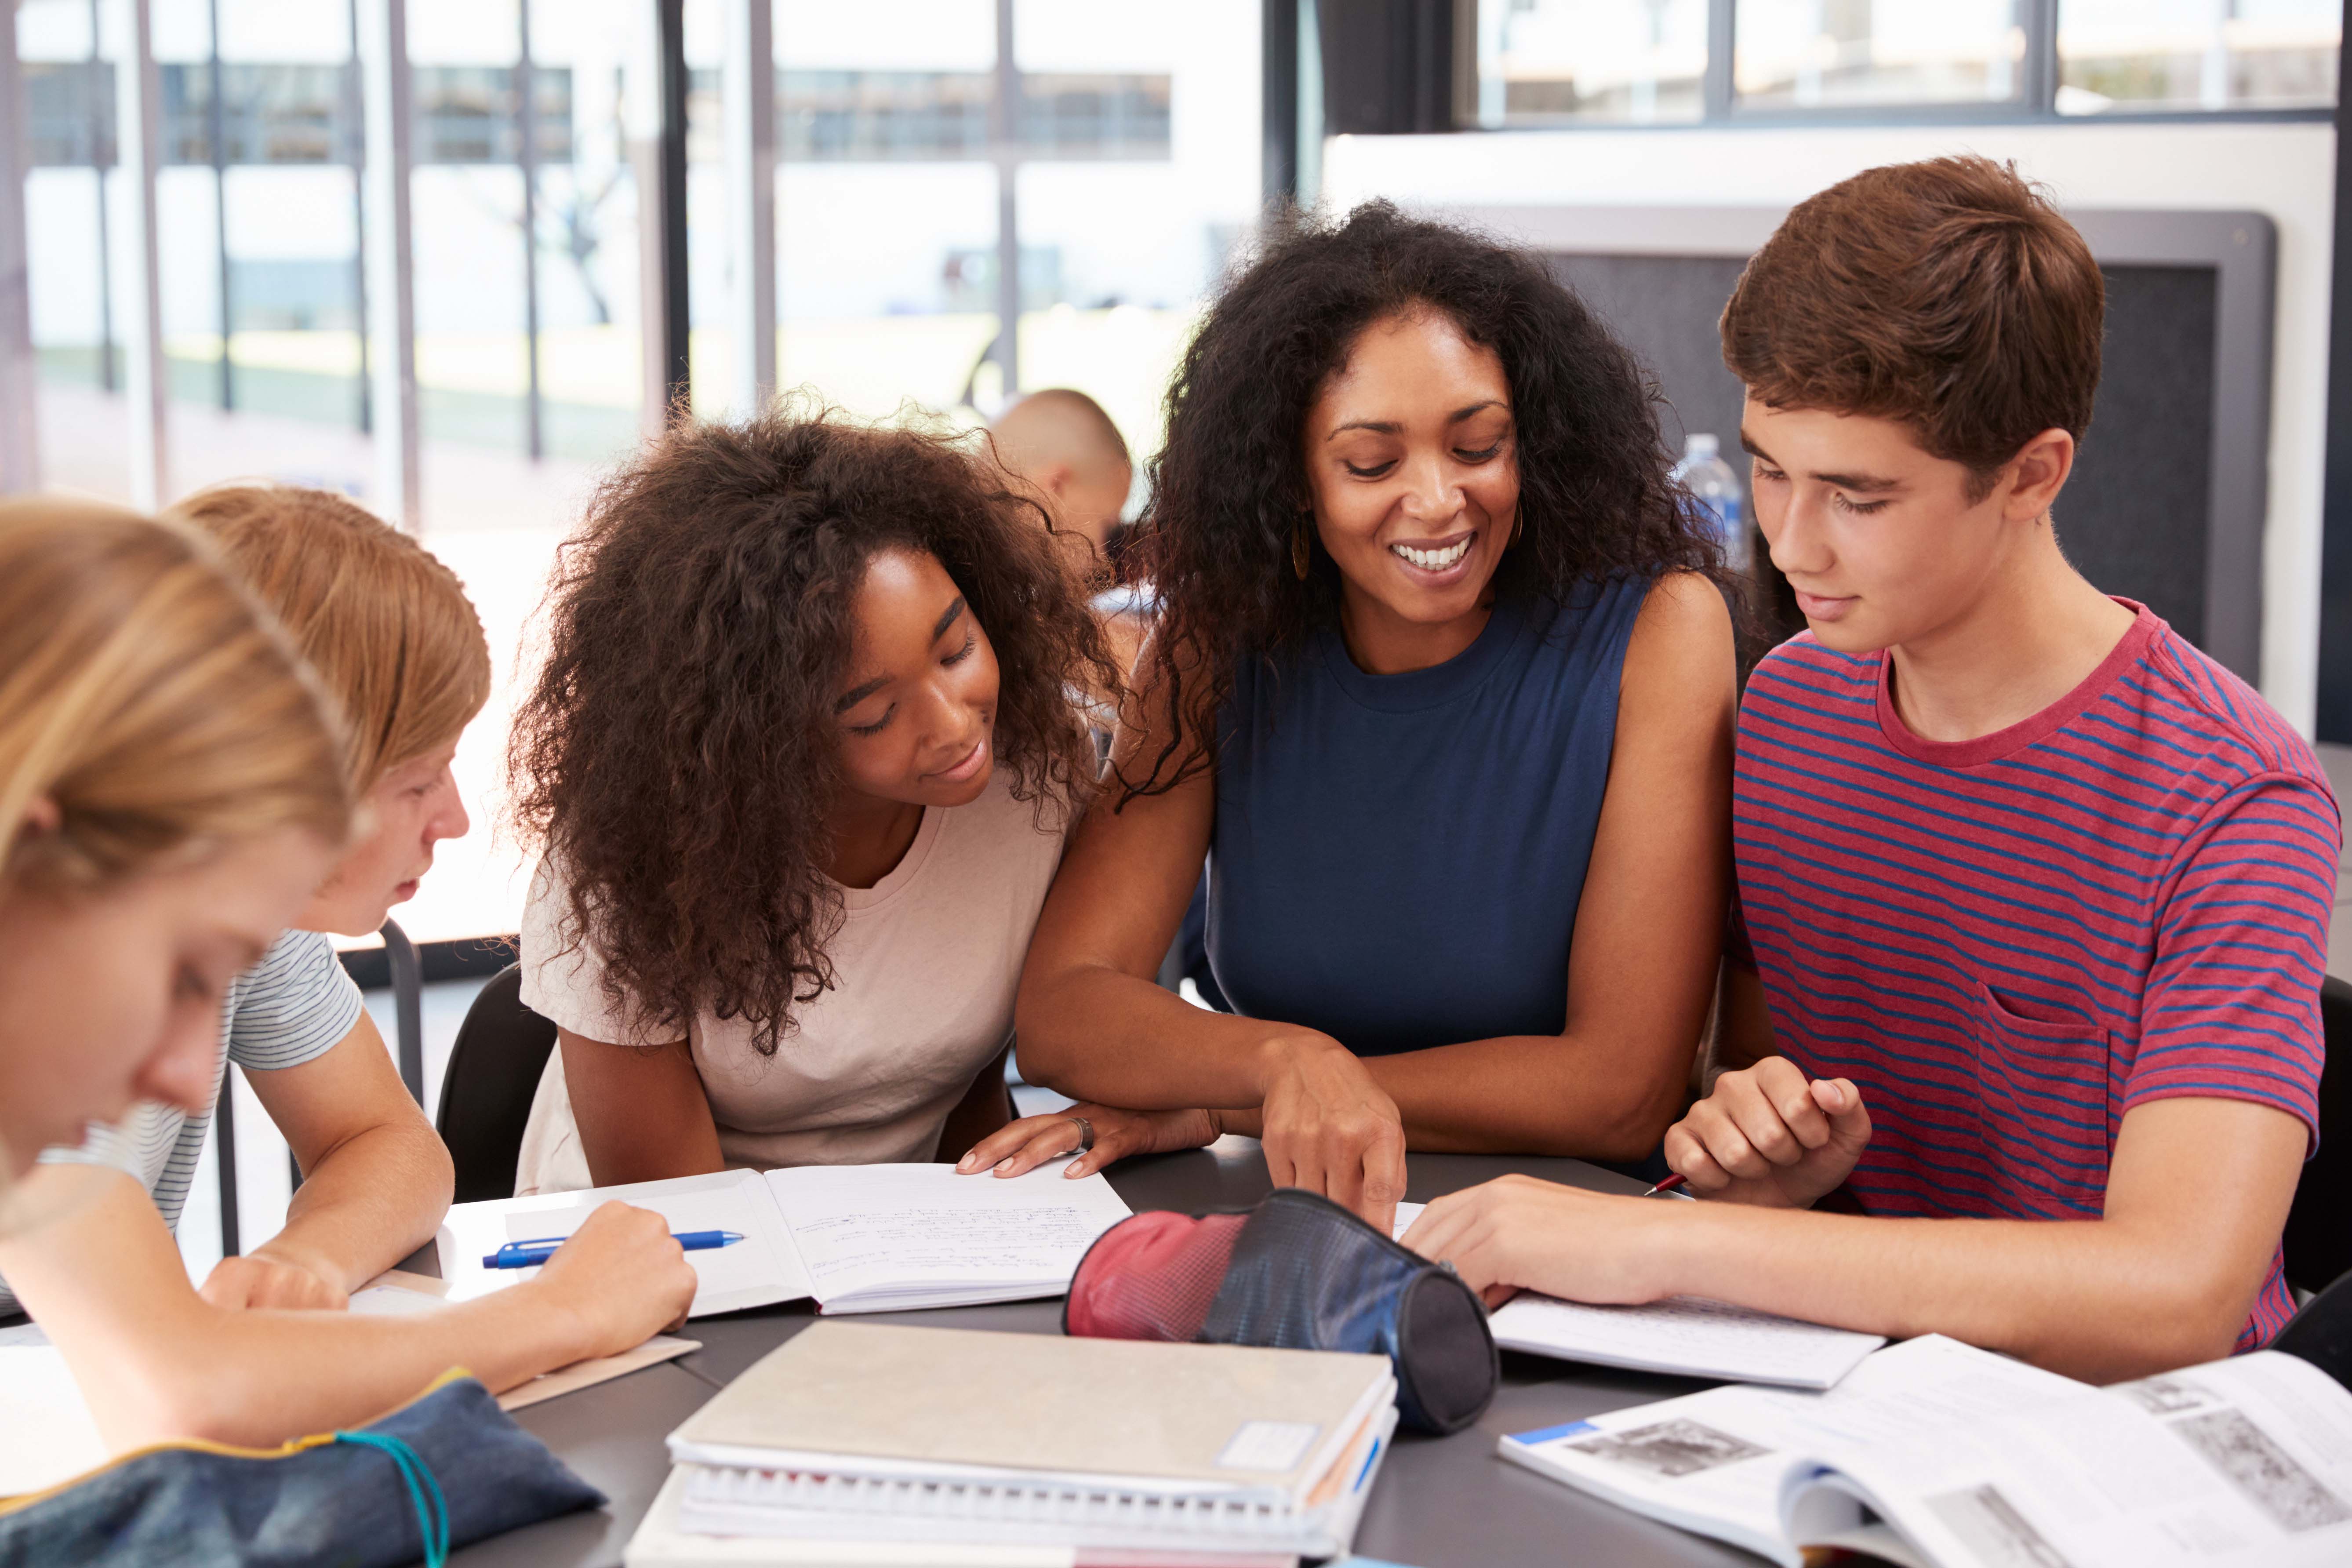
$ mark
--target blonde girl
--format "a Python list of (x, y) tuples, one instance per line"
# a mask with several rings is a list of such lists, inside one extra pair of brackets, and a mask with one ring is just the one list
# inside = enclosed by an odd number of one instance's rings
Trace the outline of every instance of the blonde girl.
[[(431, 1237), (449, 1198), (449, 1158), (400, 1081), (326, 934), (373, 932), (430, 866), (436, 842), (467, 830), (449, 768), (460, 732), (487, 698), (490, 667), (478, 623), (454, 575), (418, 545), (339, 496), (280, 486), (243, 486), (200, 494), (175, 514), (210, 537), (229, 569), (285, 629), (343, 719), (319, 775), (357, 803), (356, 829), (328, 860), (303, 862), (296, 906), (250, 931), (225, 994), (212, 992), (213, 1048), (198, 1092), (148, 1107), (48, 1159), (110, 1173), (100, 1195), (62, 1222), (0, 1241), (0, 1272), (65, 1353), (110, 1439), (192, 1435), (257, 1443), (362, 1418), (390, 1405), (454, 1363), (500, 1388), (572, 1360), (629, 1347), (679, 1316), (695, 1279), (658, 1216), (612, 1205), (529, 1286), (417, 1321), (353, 1318), (341, 1311), (350, 1292)], [(172, 1237), (227, 1062), (239, 1064), (304, 1170), (283, 1230), (191, 1289)]]

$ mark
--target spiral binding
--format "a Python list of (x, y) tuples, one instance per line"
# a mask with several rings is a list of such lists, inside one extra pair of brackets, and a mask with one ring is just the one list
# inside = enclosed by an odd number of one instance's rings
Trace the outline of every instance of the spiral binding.
[(688, 1480), (688, 1497), (698, 1504), (985, 1525), (1050, 1525), (1193, 1535), (1261, 1537), (1295, 1521), (1290, 1511), (1262, 1500), (1057, 1487), (1044, 1487), (711, 1467), (698, 1468)]

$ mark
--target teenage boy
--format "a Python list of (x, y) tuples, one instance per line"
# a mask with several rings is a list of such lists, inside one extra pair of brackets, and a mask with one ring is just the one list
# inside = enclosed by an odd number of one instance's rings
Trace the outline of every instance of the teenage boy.
[(2099, 366), (2103, 281), (2082, 237), (2009, 168), (1971, 157), (1873, 169), (1802, 203), (1748, 267), (1720, 322), (1726, 361), (1748, 388), (1743, 424), (1759, 523), (1810, 626), (1759, 665), (1744, 699), (1733, 809), (1740, 904), (1716, 1082), (1664, 1145), (1702, 1203), (1646, 1203), (1511, 1177), (1433, 1203), (1406, 1239), (1496, 1298), (1523, 1287), (1586, 1301), (1636, 1302), (1685, 1292), (1896, 1337), (1936, 1331), (2098, 1382), (2138, 1375), (2259, 1345), (2290, 1315), (2277, 1244), (2315, 1125), (2323, 1043), (2316, 1006), (2341, 837), (2336, 805), (2310, 750), (2263, 700), (2141, 606), (2102, 595), (2063, 558), (2051, 516), (2090, 417)]

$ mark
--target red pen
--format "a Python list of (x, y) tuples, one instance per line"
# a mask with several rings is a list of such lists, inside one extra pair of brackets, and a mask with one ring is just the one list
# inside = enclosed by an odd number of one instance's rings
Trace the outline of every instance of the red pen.
[(1685, 1184), (1686, 1178), (1682, 1173), (1674, 1173), (1644, 1192), (1641, 1196), (1647, 1197), (1663, 1195), (1674, 1193)]

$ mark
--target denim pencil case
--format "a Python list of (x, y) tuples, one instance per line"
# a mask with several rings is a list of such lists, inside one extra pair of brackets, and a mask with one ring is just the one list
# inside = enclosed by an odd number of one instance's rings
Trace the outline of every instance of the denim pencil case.
[(297, 1438), (276, 1449), (250, 1449), (193, 1440), (133, 1450), (72, 1481), (39, 1493), (0, 1500), (0, 1568), (58, 1568), (64, 1564), (236, 1564), (261, 1568), (388, 1568), (418, 1562), (438, 1568), (449, 1551), (488, 1536), (606, 1500), (509, 1417), (481, 1383), (453, 1369), (416, 1398), (363, 1427)]
[(1064, 1306), (1064, 1331), (1076, 1335), (1226, 1343), (1388, 1354), (1396, 1370), (1400, 1421), (1419, 1431), (1445, 1434), (1470, 1424), (1491, 1403), (1498, 1379), (1498, 1359), (1482, 1302), (1449, 1267), (1432, 1263), (1323, 1196), (1283, 1188), (1246, 1212), (1191, 1215), (1164, 1211), (1140, 1213), (1103, 1233), (1080, 1262)]

